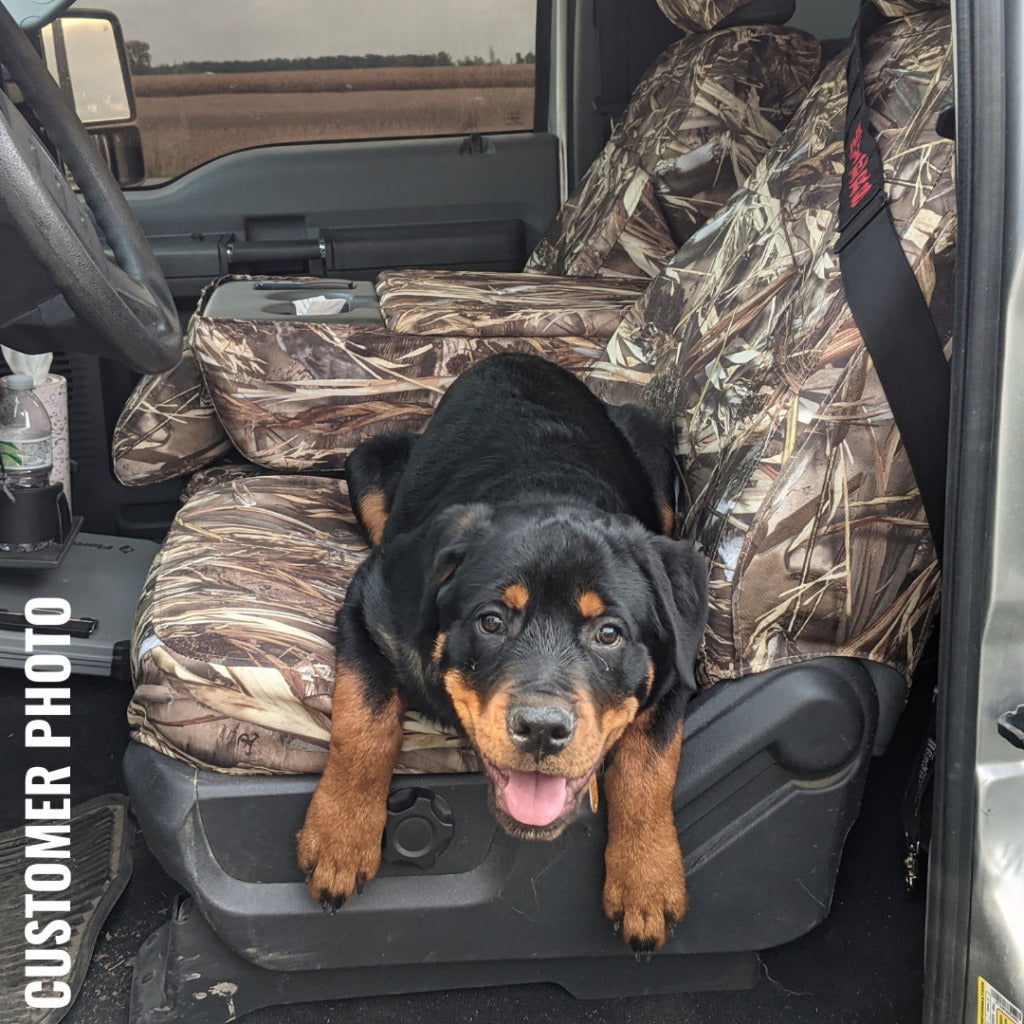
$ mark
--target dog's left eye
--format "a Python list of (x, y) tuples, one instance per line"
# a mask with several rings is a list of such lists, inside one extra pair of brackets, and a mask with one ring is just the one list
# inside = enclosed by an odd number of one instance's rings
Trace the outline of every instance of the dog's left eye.
[(619, 643), (622, 639), (623, 634), (620, 628), (612, 624), (605, 623), (596, 631), (595, 638), (598, 643), (603, 646), (613, 646)]
[(495, 635), (504, 631), (504, 622), (499, 614), (492, 612), (488, 612), (480, 616), (477, 621), (478, 628), (486, 634)]

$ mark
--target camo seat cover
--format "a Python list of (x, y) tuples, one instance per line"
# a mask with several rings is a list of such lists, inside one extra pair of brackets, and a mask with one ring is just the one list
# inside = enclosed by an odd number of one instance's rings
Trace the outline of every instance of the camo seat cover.
[[(834, 252), (845, 103), (844, 61), (832, 63), (784, 135), (721, 214), (692, 237), (627, 315), (604, 351), (588, 352), (573, 368), (609, 400), (641, 400), (680, 426), (686, 505), (684, 532), (699, 539), (711, 563), (711, 615), (699, 669), (703, 686), (825, 655), (860, 657), (910, 673), (918, 657), (938, 600), (939, 572), (914, 481), (880, 385), (846, 304)], [(185, 503), (149, 578), (133, 644), (137, 688), (131, 710), (135, 738), (195, 763), (228, 771), (315, 771), (324, 764), (332, 673), (331, 620), (362, 553), (341, 486), (329, 478), (245, 476), (212, 482)], [(943, 337), (949, 338), (955, 227), (952, 144), (934, 134), (935, 116), (953, 97), (949, 13), (932, 11), (886, 25), (869, 43), (866, 78), (896, 224)], [(431, 742), (458, 768), (469, 764), (452, 736)], [(364, 378), (357, 376), (324, 385), (337, 390)], [(248, 343), (236, 358), (250, 359)]]
[[(706, 685), (828, 653), (886, 663), (910, 676), (938, 605), (940, 573), (913, 474), (876, 372), (847, 306), (835, 252), (846, 91), (845, 54), (828, 69), (778, 144), (716, 219), (692, 237), (625, 318), (593, 375), (608, 400), (626, 400), (642, 387), (646, 404), (678, 424), (688, 506), (683, 529), (700, 543), (711, 564), (711, 613), (702, 660)], [(931, 11), (888, 23), (868, 43), (866, 85), (895, 225), (949, 352), (955, 245), (954, 144), (934, 132), (938, 113), (953, 100), (949, 12)]]
[[(804, 98), (820, 69), (820, 48), (816, 40), (801, 31), (774, 26), (742, 26), (684, 38), (668, 48), (641, 80), (623, 117), (575, 193), (565, 203), (528, 260), (525, 272), (577, 276), (610, 275), (653, 277), (697, 228), (716, 212), (763, 157)], [(733, 10), (740, 3), (719, 5)]]
[[(184, 505), (148, 576), (132, 639), (135, 694), (128, 713), (133, 739), (191, 764), (239, 773), (320, 772), (326, 762), (334, 675), (334, 619), (348, 584), (367, 551), (350, 508), (344, 483), (315, 477), (262, 475), (217, 479), (195, 492)], [(475, 758), (458, 737), (409, 714), (399, 770), (407, 773), (477, 770)]]

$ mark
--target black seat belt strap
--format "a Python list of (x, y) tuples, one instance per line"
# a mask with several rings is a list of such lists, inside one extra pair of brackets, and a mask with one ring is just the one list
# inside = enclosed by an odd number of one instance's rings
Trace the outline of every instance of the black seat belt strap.
[(937, 553), (942, 554), (951, 375), (938, 332), (894, 226), (884, 186), (882, 162), (870, 124), (864, 86), (863, 41), (885, 20), (869, 1), (863, 4), (855, 28), (847, 75), (848, 89), (844, 172), (840, 198), (839, 241), (836, 247), (847, 300), (882, 384), (916, 479)]

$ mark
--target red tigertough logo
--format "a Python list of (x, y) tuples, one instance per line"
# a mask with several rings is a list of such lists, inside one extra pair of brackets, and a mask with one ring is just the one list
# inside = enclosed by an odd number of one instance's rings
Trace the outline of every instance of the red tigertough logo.
[(850, 200), (851, 208), (855, 209), (868, 194), (871, 190), (872, 184), (868, 167), (868, 158), (861, 146), (863, 135), (863, 126), (858, 123), (850, 144), (848, 161), (850, 168)]

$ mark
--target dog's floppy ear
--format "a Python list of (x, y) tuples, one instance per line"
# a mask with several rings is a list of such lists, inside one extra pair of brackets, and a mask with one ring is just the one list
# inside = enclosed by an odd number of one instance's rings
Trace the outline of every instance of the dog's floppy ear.
[(656, 659), (654, 688), (648, 700), (653, 703), (677, 686), (689, 694), (696, 692), (694, 664), (707, 620), (707, 562), (689, 540), (672, 540), (663, 536), (651, 536), (650, 541), (650, 561), (647, 568), (652, 588), (661, 644)]
[(446, 589), (469, 548), (491, 521), (492, 511), (490, 506), (482, 503), (452, 505), (436, 517), (428, 534), (425, 555), (423, 562), (426, 575), (423, 588), (424, 603), (436, 604), (442, 600)]

